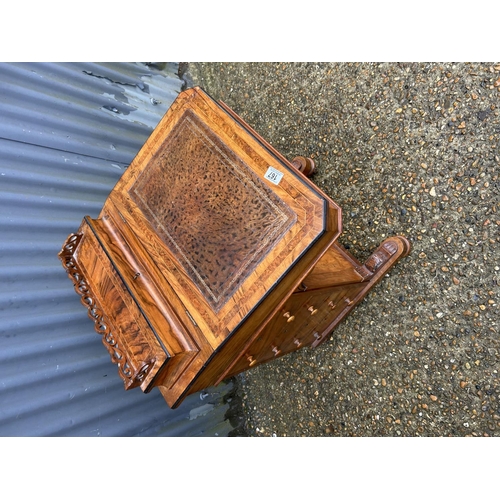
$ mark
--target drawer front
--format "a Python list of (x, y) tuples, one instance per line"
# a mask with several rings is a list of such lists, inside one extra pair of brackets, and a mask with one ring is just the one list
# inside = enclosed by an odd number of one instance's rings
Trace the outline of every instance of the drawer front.
[(237, 361), (226, 373), (225, 377), (231, 376), (285, 354), (307, 346), (316, 346), (327, 337), (339, 319), (353, 304), (352, 300), (365, 285), (360, 283), (347, 286), (295, 293), (289, 298), (280, 312), (276, 314), (255, 340), (246, 348)]
[(270, 321), (255, 340), (243, 352), (236, 363), (230, 369), (225, 376), (233, 375), (261, 363), (269, 361), (275, 358), (304, 346), (306, 333), (310, 333), (310, 330), (306, 332), (307, 324), (322, 311), (324, 302), (328, 299), (330, 292), (324, 291), (313, 291), (292, 294), (283, 307)]
[(364, 284), (353, 284), (340, 287), (333, 287), (321, 293), (321, 301), (319, 301), (317, 314), (313, 315), (301, 326), (301, 330), (298, 335), (301, 342), (300, 347), (309, 345), (315, 347), (325, 339), (331, 332), (334, 327), (355, 304), (354, 299), (364, 287)]
[(145, 391), (151, 390), (151, 384), (168, 359), (168, 355), (159, 343), (144, 317), (109, 260), (91, 232), (84, 228), (82, 233), (70, 236), (60, 255), (62, 262), (74, 284), (76, 292), (81, 296), (81, 301), (88, 309), (89, 316), (94, 322), (94, 328), (102, 337), (102, 341), (109, 353), (112, 361), (118, 365), (118, 373), (123, 380), (126, 389), (139, 386)]

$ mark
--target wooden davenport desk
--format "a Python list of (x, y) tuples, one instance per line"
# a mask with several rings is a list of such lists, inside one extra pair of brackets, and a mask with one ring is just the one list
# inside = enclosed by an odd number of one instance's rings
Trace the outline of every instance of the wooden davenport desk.
[(306, 346), (317, 347), (399, 258), (409, 253), (408, 240), (398, 236), (386, 239), (363, 265), (336, 242), (341, 230), (341, 209), (305, 176), (315, 167), (311, 160), (299, 157), (290, 163), (224, 104), (215, 102), (198, 87), (180, 94), (110, 194), (97, 220), (85, 216), (78, 231), (67, 238), (59, 256), (103, 341), (127, 389), (139, 386), (145, 393), (157, 386), (170, 407), (176, 408), (187, 395), (213, 385), (250, 368)]

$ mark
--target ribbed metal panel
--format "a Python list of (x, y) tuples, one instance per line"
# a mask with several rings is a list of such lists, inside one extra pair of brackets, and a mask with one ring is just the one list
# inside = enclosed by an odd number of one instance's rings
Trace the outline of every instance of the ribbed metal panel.
[(145, 395), (138, 389), (126, 392), (109, 356), (56, 256), (67, 235), (77, 229), (84, 215), (96, 217), (109, 193), (181, 89), (182, 82), (177, 75), (177, 65), (172, 62), (161, 68), (135, 63), (99, 64), (10, 64), (0, 64), (0, 433), (4, 436), (174, 436), (227, 435), (233, 428), (224, 418), (229, 404), (225, 402), (233, 389), (232, 383), (191, 396), (176, 410), (170, 410), (157, 390)]

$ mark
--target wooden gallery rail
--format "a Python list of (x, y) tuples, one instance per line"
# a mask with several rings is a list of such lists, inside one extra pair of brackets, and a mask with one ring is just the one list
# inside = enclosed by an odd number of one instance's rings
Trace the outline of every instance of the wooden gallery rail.
[(97, 220), (85, 216), (78, 231), (67, 238), (59, 256), (121, 376), (127, 389), (139, 386), (145, 393), (157, 386), (170, 407), (176, 408), (188, 394), (204, 389), (238, 373), (305, 346), (316, 347), (328, 338), (334, 328), (410, 248), (408, 240), (399, 236), (387, 238), (363, 265), (336, 241), (341, 232), (341, 208), (306, 177), (314, 170), (314, 162), (301, 156), (289, 162), (228, 107), (211, 99), (203, 90), (194, 87), (180, 94), (108, 197)]

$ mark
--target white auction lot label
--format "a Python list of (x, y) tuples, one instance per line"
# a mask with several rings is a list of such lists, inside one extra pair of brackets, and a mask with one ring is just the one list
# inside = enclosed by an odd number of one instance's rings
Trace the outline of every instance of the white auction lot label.
[(264, 177), (265, 178), (271, 182), (276, 185), (278, 185), (283, 177), (284, 174), (271, 166), (270, 165)]

